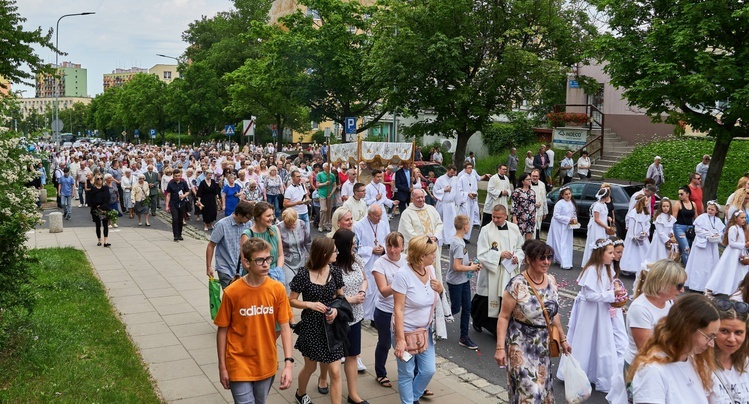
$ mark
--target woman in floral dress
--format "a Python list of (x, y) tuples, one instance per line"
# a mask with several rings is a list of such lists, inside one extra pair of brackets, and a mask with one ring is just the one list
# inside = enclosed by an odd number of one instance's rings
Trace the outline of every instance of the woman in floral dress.
[[(553, 248), (538, 240), (528, 240), (524, 245), (526, 271), (512, 278), (505, 289), (502, 300), (502, 306), (498, 321), (497, 347), (494, 358), (501, 367), (507, 366), (510, 403), (554, 403), (553, 386), (553, 374), (550, 369), (549, 334), (544, 314), (540, 303), (530, 287), (532, 286), (540, 296), (551, 320), (553, 327), (558, 329), (561, 340), (561, 352), (571, 354), (571, 348), (566, 339), (558, 313), (558, 294), (555, 278), (547, 273), (554, 256)], [(526, 280), (527, 275), (533, 285)]]
[(531, 179), (529, 174), (524, 173), (519, 176), (518, 187), (512, 192), (512, 209), (511, 207), (512, 222), (518, 226), (521, 233), (525, 235), (526, 240), (530, 240), (535, 232), (536, 220), (536, 198), (535, 193), (531, 188)]

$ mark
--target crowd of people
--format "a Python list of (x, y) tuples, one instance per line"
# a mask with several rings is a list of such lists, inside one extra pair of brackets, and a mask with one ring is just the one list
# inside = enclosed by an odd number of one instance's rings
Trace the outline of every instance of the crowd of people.
[[(189, 220), (201, 221), (210, 238), (206, 251), (206, 275), (218, 277), (225, 294), (217, 319), (220, 380), (240, 403), (248, 394), (263, 403), (276, 373), (275, 338), (281, 337), (286, 362), (280, 388), (292, 386), (288, 367), (293, 347), (305, 358), (294, 395), (299, 404), (312, 403), (306, 388), (319, 364), (317, 390), (335, 404), (342, 401), (342, 364), (350, 403), (367, 403), (357, 392), (358, 373), (366, 369), (360, 358), (362, 325), (371, 324), (379, 334), (375, 354), (376, 383), (386, 388), (393, 386), (385, 367), (391, 348), (397, 363), (399, 391), (402, 403), (416, 403), (432, 394), (427, 387), (435, 371), (434, 341), (447, 338), (446, 323), (460, 315), (459, 346), (478, 350), (468, 331), (489, 331), (497, 337), (495, 360), (506, 369), (511, 402), (553, 402), (552, 343), (564, 355), (574, 355), (595, 389), (607, 393), (610, 402), (745, 402), (749, 397), (746, 332), (748, 270), (747, 213), (749, 178), (743, 176), (723, 207), (713, 200), (702, 206), (702, 186), (709, 161), (706, 155), (673, 200), (658, 192), (665, 181), (660, 157), (648, 168), (645, 186), (630, 198), (623, 239), (618, 239), (611, 185), (603, 182), (591, 207), (584, 253), (577, 282), (580, 287), (565, 331), (561, 319), (557, 281), (548, 271), (554, 262), (567, 271), (573, 269), (573, 230), (578, 228), (577, 205), (567, 184), (575, 177), (590, 178), (590, 160), (584, 151), (576, 163), (569, 152), (557, 162), (550, 144), (520, 160), (515, 149), (494, 174), (478, 175), (472, 152), (460, 167), (447, 163), (444, 176), (423, 175), (407, 161), (392, 165), (328, 161), (326, 146), (277, 153), (272, 145), (262, 147), (215, 143), (183, 148), (136, 145), (76, 148), (52, 153), (53, 177), (66, 218), (73, 214), (73, 200), (90, 209), (99, 244), (109, 248), (108, 231), (114, 213), (146, 225), (162, 206), (171, 215), (174, 241), (181, 241), (183, 225)], [(552, 211), (546, 206), (556, 165), (562, 187)], [(248, 345), (239, 342), (249, 327), (260, 327), (263, 337)], [(416, 150), (416, 157), (444, 164), (440, 151)], [(478, 181), (488, 180), (483, 210), (479, 210)], [(541, 223), (551, 214), (547, 240), (539, 241)], [(621, 277), (627, 273), (637, 276), (630, 295)], [(260, 319), (236, 311), (249, 309), (270, 317)], [(439, 257), (446, 247), (449, 266), (443, 269)], [(467, 244), (476, 240), (476, 257), (469, 257)], [(258, 353), (259, 345), (274, 347), (273, 355)], [(686, 289), (710, 295), (692, 294), (676, 299)], [(397, 228), (391, 228), (389, 217), (398, 216)], [(627, 316), (621, 308), (632, 297)], [(312, 227), (324, 234), (312, 238)], [(295, 320), (291, 307), (302, 310)], [(359, 182), (365, 172), (372, 180)]]

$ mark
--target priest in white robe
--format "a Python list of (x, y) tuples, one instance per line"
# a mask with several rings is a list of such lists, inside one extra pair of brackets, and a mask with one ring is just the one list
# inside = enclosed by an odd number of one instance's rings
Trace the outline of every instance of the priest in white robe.
[(491, 222), (493, 208), (497, 205), (501, 205), (508, 209), (509, 209), (509, 200), (513, 189), (507, 176), (507, 166), (504, 164), (500, 164), (497, 168), (497, 174), (493, 175), (489, 180), (487, 188), (487, 194), (484, 205), (483, 212), (482, 227)]
[[(402, 214), (399, 222), (398, 231), (404, 236), (404, 249), (403, 254), (407, 254), (408, 244), (412, 238), (421, 235), (428, 235), (432, 241), (438, 244), (437, 256), (434, 263), (435, 273), (438, 279), (442, 279), (441, 262), (441, 249), (443, 242), (443, 223), (437, 210), (433, 207), (425, 203), (425, 193), (423, 189), (418, 188), (411, 191), (411, 203)], [(435, 320), (435, 326), (437, 337), (441, 339), (447, 339), (446, 322), (448, 321), (453, 322), (450, 305), (447, 299), (447, 295), (443, 293), (441, 297), (441, 304), (436, 305)]]
[(540, 180), (540, 172), (538, 169), (534, 169), (531, 173), (531, 189), (535, 192), (536, 198), (536, 223), (535, 238), (539, 238), (542, 223), (546, 216), (549, 212), (548, 208), (547, 199), (546, 184)]
[(470, 226), (468, 232), (463, 236), (466, 241), (470, 240), (472, 234), (473, 226), (479, 225), (481, 222), (479, 214), (478, 197), (478, 178), (473, 167), (470, 163), (466, 163), (463, 175), (459, 175), (458, 186), (459, 184), (460, 200), (458, 213), (466, 215), (470, 221)]
[(520, 273), (520, 264), (524, 258), (522, 247), (525, 240), (517, 225), (507, 221), (507, 209), (501, 205), (496, 205), (492, 213), (492, 222), (481, 228), (477, 246), (477, 257), (483, 265), (477, 280), (477, 290), (472, 303), (472, 315), (475, 329), (479, 331), (484, 327), (495, 335), (497, 320), (501, 306), (501, 297), (510, 279)]
[(365, 201), (368, 206), (376, 203), (383, 207), (388, 206), (386, 207), (393, 208), (393, 201), (388, 198), (386, 188), (382, 182), (383, 178), (383, 172), (377, 169), (372, 171), (372, 179), (365, 189)]
[[(443, 223), (452, 224), (458, 213), (458, 204), (460, 201), (460, 195), (457, 175), (457, 169), (453, 164), (448, 167), (447, 173), (439, 177), (436, 181), (432, 191), (437, 202), (435, 206), (441, 217)], [(456, 232), (454, 226), (449, 225), (443, 227), (443, 243), (448, 243), (452, 239)]]
[(347, 208), (351, 211), (352, 215), (354, 221), (357, 222), (363, 219), (366, 215), (367, 209), (368, 207), (364, 199), (365, 193), (365, 185), (361, 183), (355, 183), (354, 188), (353, 195), (344, 202), (343, 207)]
[(358, 241), (358, 253), (365, 263), (365, 272), (367, 277), (368, 285), (365, 296), (364, 306), (364, 320), (374, 321), (374, 313), (376, 300), (378, 293), (378, 289), (372, 271), (375, 261), (385, 254), (385, 240), (390, 231), (390, 223), (386, 220), (381, 220), (384, 212), (378, 204), (374, 204), (367, 209), (367, 216), (355, 223), (353, 229)]

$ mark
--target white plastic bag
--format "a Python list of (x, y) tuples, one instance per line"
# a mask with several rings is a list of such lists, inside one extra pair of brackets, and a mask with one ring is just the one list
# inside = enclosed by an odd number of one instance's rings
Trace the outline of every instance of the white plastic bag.
[(577, 360), (571, 355), (566, 354), (561, 356), (559, 370), (564, 379), (565, 389), (565, 396), (567, 403), (574, 404), (583, 402), (589, 398), (592, 391), (590, 381)]

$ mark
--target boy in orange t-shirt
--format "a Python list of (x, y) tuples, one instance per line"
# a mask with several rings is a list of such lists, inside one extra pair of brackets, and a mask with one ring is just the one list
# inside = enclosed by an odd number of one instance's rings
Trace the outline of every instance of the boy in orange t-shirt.
[(265, 403), (278, 368), (276, 342), (276, 324), (280, 324), (280, 332), (284, 355), (284, 368), (281, 375), (280, 389), (284, 390), (291, 386), (293, 376), (292, 333), (289, 324), (291, 312), (284, 285), (268, 277), (269, 266), (272, 260), (270, 244), (261, 239), (251, 238), (242, 245), (243, 258), (242, 264), (247, 274), (227, 287), (224, 291), (222, 302), (214, 322), (218, 326), (217, 339), (218, 363), (221, 383), (225, 389), (231, 389), (235, 402)]

